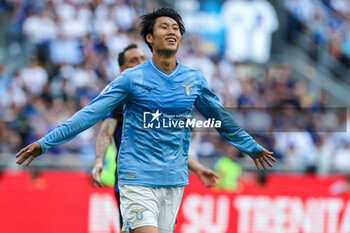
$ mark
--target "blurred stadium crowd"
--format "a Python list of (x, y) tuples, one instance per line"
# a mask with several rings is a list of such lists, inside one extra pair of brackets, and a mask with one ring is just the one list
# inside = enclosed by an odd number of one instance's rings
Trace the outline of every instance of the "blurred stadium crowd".
[(296, 40), (300, 35), (301, 32), (311, 38), (311, 43), (308, 44), (309, 48), (309, 54), (315, 57), (318, 57), (319, 47), (323, 47), (327, 49), (330, 55), (341, 62), (345, 66), (350, 67), (350, 5), (348, 0), (297, 0), (289, 1), (285, 0), (285, 4), (289, 14), (288, 22), (286, 26), (288, 27), (287, 34), (287, 38), (291, 41)]
[[(138, 17), (156, 6), (151, 2), (142, 8), (138, 0), (123, 1), (101, 0), (77, 1), (31, 1), (0, 1), (0, 13), (9, 19), (7, 30), (9, 40), (18, 42), (22, 51), (26, 51), (29, 55), (27, 64), (15, 70), (10, 70), (4, 62), (0, 64), (0, 160), (6, 161), (23, 146), (38, 139), (64, 121), (92, 100), (106, 84), (116, 78), (119, 72), (117, 57), (119, 52), (130, 43), (136, 43), (149, 59), (150, 52), (139, 35), (138, 26)], [(196, 45), (199, 39), (196, 35), (186, 35), (180, 47), (177, 60), (191, 67), (201, 70), (213, 90), (220, 98), (226, 107), (243, 110), (235, 116), (244, 128), (250, 128), (260, 142), (275, 153), (279, 161), (277, 168), (284, 171), (329, 173), (334, 172), (347, 172), (350, 167), (350, 134), (343, 132), (316, 132), (311, 125), (316, 124), (329, 126), (328, 131), (340, 131), (332, 127), (341, 126), (349, 131), (350, 118), (349, 114), (342, 117), (331, 111), (326, 114), (319, 114), (329, 106), (329, 97), (325, 91), (319, 96), (314, 96), (306, 83), (292, 78), (291, 70), (288, 64), (272, 63), (264, 65), (232, 62), (224, 58), (209, 58)], [(324, 19), (319, 10), (313, 9), (314, 15), (308, 13), (306, 2), (318, 7), (310, 1), (290, 1), (289, 9), (298, 22), (307, 24), (310, 28), (310, 33), (318, 43), (325, 41), (337, 41), (337, 55), (343, 62), (350, 57), (350, 30), (343, 30), (349, 26), (349, 8), (340, 7), (340, 13), (344, 13), (344, 21), (339, 22), (335, 20), (326, 24), (320, 21)], [(68, 143), (50, 150), (47, 156), (43, 156), (42, 161), (59, 161), (62, 166), (69, 165), (84, 168), (90, 167), (94, 158), (94, 142), (98, 126), (84, 132)], [(223, 140), (215, 133), (195, 132), (189, 151), (210, 167), (214, 167), (215, 160), (224, 155), (241, 161), (242, 166), (254, 165), (250, 162), (245, 164), (246, 156), (242, 156), (238, 151)], [(315, 112), (314, 121), (291, 122), (288, 117), (282, 117), (277, 121), (260, 109), (289, 107), (293, 109), (308, 108)], [(302, 8), (305, 12), (298, 12)]]

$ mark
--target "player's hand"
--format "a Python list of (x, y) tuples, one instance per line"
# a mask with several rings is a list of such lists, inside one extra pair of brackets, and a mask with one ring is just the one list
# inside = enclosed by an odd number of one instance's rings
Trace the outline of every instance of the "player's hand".
[(204, 168), (197, 173), (197, 174), (200, 179), (205, 187), (213, 187), (217, 185), (217, 180), (219, 179), (219, 175), (212, 170), (207, 168)]
[(272, 165), (271, 161), (276, 162), (276, 159), (272, 156), (273, 152), (271, 152), (264, 148), (262, 148), (262, 149), (257, 155), (253, 157), (253, 159), (257, 168), (257, 169), (261, 169), (260, 168), (259, 162), (261, 164), (265, 171), (267, 169), (266, 164), (267, 164), (271, 167), (273, 167), (273, 163)]
[(102, 187), (103, 185), (100, 181), (101, 174), (103, 169), (103, 164), (99, 163), (96, 163), (91, 172), (91, 176), (93, 183), (99, 187)]
[(26, 167), (27, 166), (36, 158), (42, 154), (42, 150), (41, 145), (37, 142), (35, 142), (27, 146), (22, 149), (16, 154), (16, 158), (18, 158), (17, 163), (17, 164), (21, 165), (29, 158), (28, 162), (26, 163)]

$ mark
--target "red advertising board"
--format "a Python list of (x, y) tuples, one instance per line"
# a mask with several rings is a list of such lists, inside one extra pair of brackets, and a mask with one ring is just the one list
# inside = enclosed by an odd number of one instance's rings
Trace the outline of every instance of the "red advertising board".
[(312, 176), (280, 175), (269, 175), (266, 185), (260, 185), (252, 178), (240, 182), (240, 188), (235, 192), (226, 192), (203, 188), (194, 176), (191, 180), (193, 182), (187, 188), (178, 217), (179, 223), (177, 230), (178, 233), (251, 233), (297, 233), (301, 232), (308, 233), (350, 233), (350, 197), (346, 192), (347, 187), (345, 182), (342, 178), (338, 177), (323, 179)]
[[(347, 187), (342, 177), (338, 176), (323, 179), (311, 176), (270, 174), (265, 185), (258, 185), (253, 177), (242, 180), (237, 191), (233, 192), (227, 192), (203, 187), (199, 180), (194, 176), (190, 176), (190, 185), (186, 186), (182, 204), (177, 220), (175, 233), (256, 233), (279, 232), (296, 233), (300, 232), (311, 233), (350, 233), (350, 196), (346, 193)], [(0, 175), (0, 233), (25, 233), (29, 232), (38, 233), (45, 232), (86, 233), (119, 232), (119, 226), (117, 208), (112, 188), (96, 188), (90, 182), (87, 173), (79, 172), (43, 171), (36, 179), (27, 172), (16, 172), (6, 171)]]

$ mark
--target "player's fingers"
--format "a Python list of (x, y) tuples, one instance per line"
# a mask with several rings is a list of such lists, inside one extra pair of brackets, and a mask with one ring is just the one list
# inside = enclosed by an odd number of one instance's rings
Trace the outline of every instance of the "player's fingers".
[(206, 187), (207, 187), (211, 188), (209, 187), (215, 187), (216, 183), (216, 182), (217, 181), (214, 180), (210, 181), (207, 185), (206, 183)]
[[(212, 175), (217, 179), (221, 178), (220, 177), (219, 174), (215, 173), (217, 172), (212, 171)], [(215, 180), (215, 179), (214, 178), (214, 180)]]
[(94, 168), (97, 173), (100, 174), (101, 174), (103, 167), (103, 165), (101, 164), (96, 164)]
[(100, 168), (97, 170), (99, 179), (100, 179), (102, 172), (102, 168)]
[(93, 180), (98, 182), (99, 180), (99, 174), (96, 168), (94, 168), (91, 174), (91, 175), (93, 179)]
[(258, 161), (257, 158), (254, 158), (254, 162), (258, 170), (259, 168), (260, 170), (260, 166)]
[(94, 178), (94, 180), (95, 182), (100, 184), (100, 177), (97, 173)]
[(16, 154), (16, 158), (17, 158), (25, 152), (27, 151), (28, 147), (29, 146), (23, 148)]
[(265, 153), (274, 153), (272, 152), (267, 149), (263, 147), (262, 146), (262, 150), (261, 151)]
[(26, 153), (22, 155), (17, 159), (17, 164), (22, 165), (22, 163), (28, 159), (30, 155), (27, 153)]
[(273, 164), (267, 159), (268, 158), (264, 156), (263, 159), (270, 167), (273, 167)]
[(103, 170), (95, 167), (94, 167), (93, 171), (91, 173), (92, 180), (95, 185), (99, 187), (102, 187), (103, 185), (100, 181), (100, 175), (102, 171)]
[(96, 183), (98, 187), (102, 187), (103, 185), (100, 181), (100, 175), (98, 174), (96, 178), (97, 178), (96, 181)]
[(266, 150), (263, 152), (266, 154), (272, 155), (274, 152), (273, 152)]
[(17, 163), (18, 164), (20, 165), (30, 157), (30, 152), (27, 151), (25, 152), (18, 158)]
[(99, 181), (94, 178), (93, 177), (92, 175), (92, 180), (93, 184), (99, 187), (102, 187), (102, 185)]
[(103, 186), (102, 183), (98, 182), (100, 181), (94, 180), (93, 179), (94, 184), (99, 187), (102, 187)]
[(94, 180), (97, 180), (96, 176), (96, 172), (93, 170), (91, 173), (91, 177), (94, 182), (96, 181)]
[(26, 164), (27, 167), (35, 158), (34, 156), (33, 156), (31, 156), (29, 160)]
[(265, 164), (264, 163), (262, 158), (261, 157), (257, 158), (259, 159), (261, 165), (263, 166), (264, 170), (266, 170), (267, 169)]
[(278, 161), (271, 155), (265, 155), (274, 162)]

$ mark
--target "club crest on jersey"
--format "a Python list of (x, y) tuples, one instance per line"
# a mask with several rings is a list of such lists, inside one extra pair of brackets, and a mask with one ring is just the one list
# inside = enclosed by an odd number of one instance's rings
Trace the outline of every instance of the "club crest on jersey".
[(185, 88), (185, 92), (187, 96), (190, 96), (191, 92), (191, 89), (190, 88), (195, 85), (191, 84), (187, 85), (185, 84), (181, 84), (180, 86), (184, 87)]
[(133, 212), (137, 213), (136, 214), (136, 219), (138, 220), (142, 220), (143, 218), (143, 213), (145, 210), (146, 209), (143, 209), (139, 210), (134, 210)]

